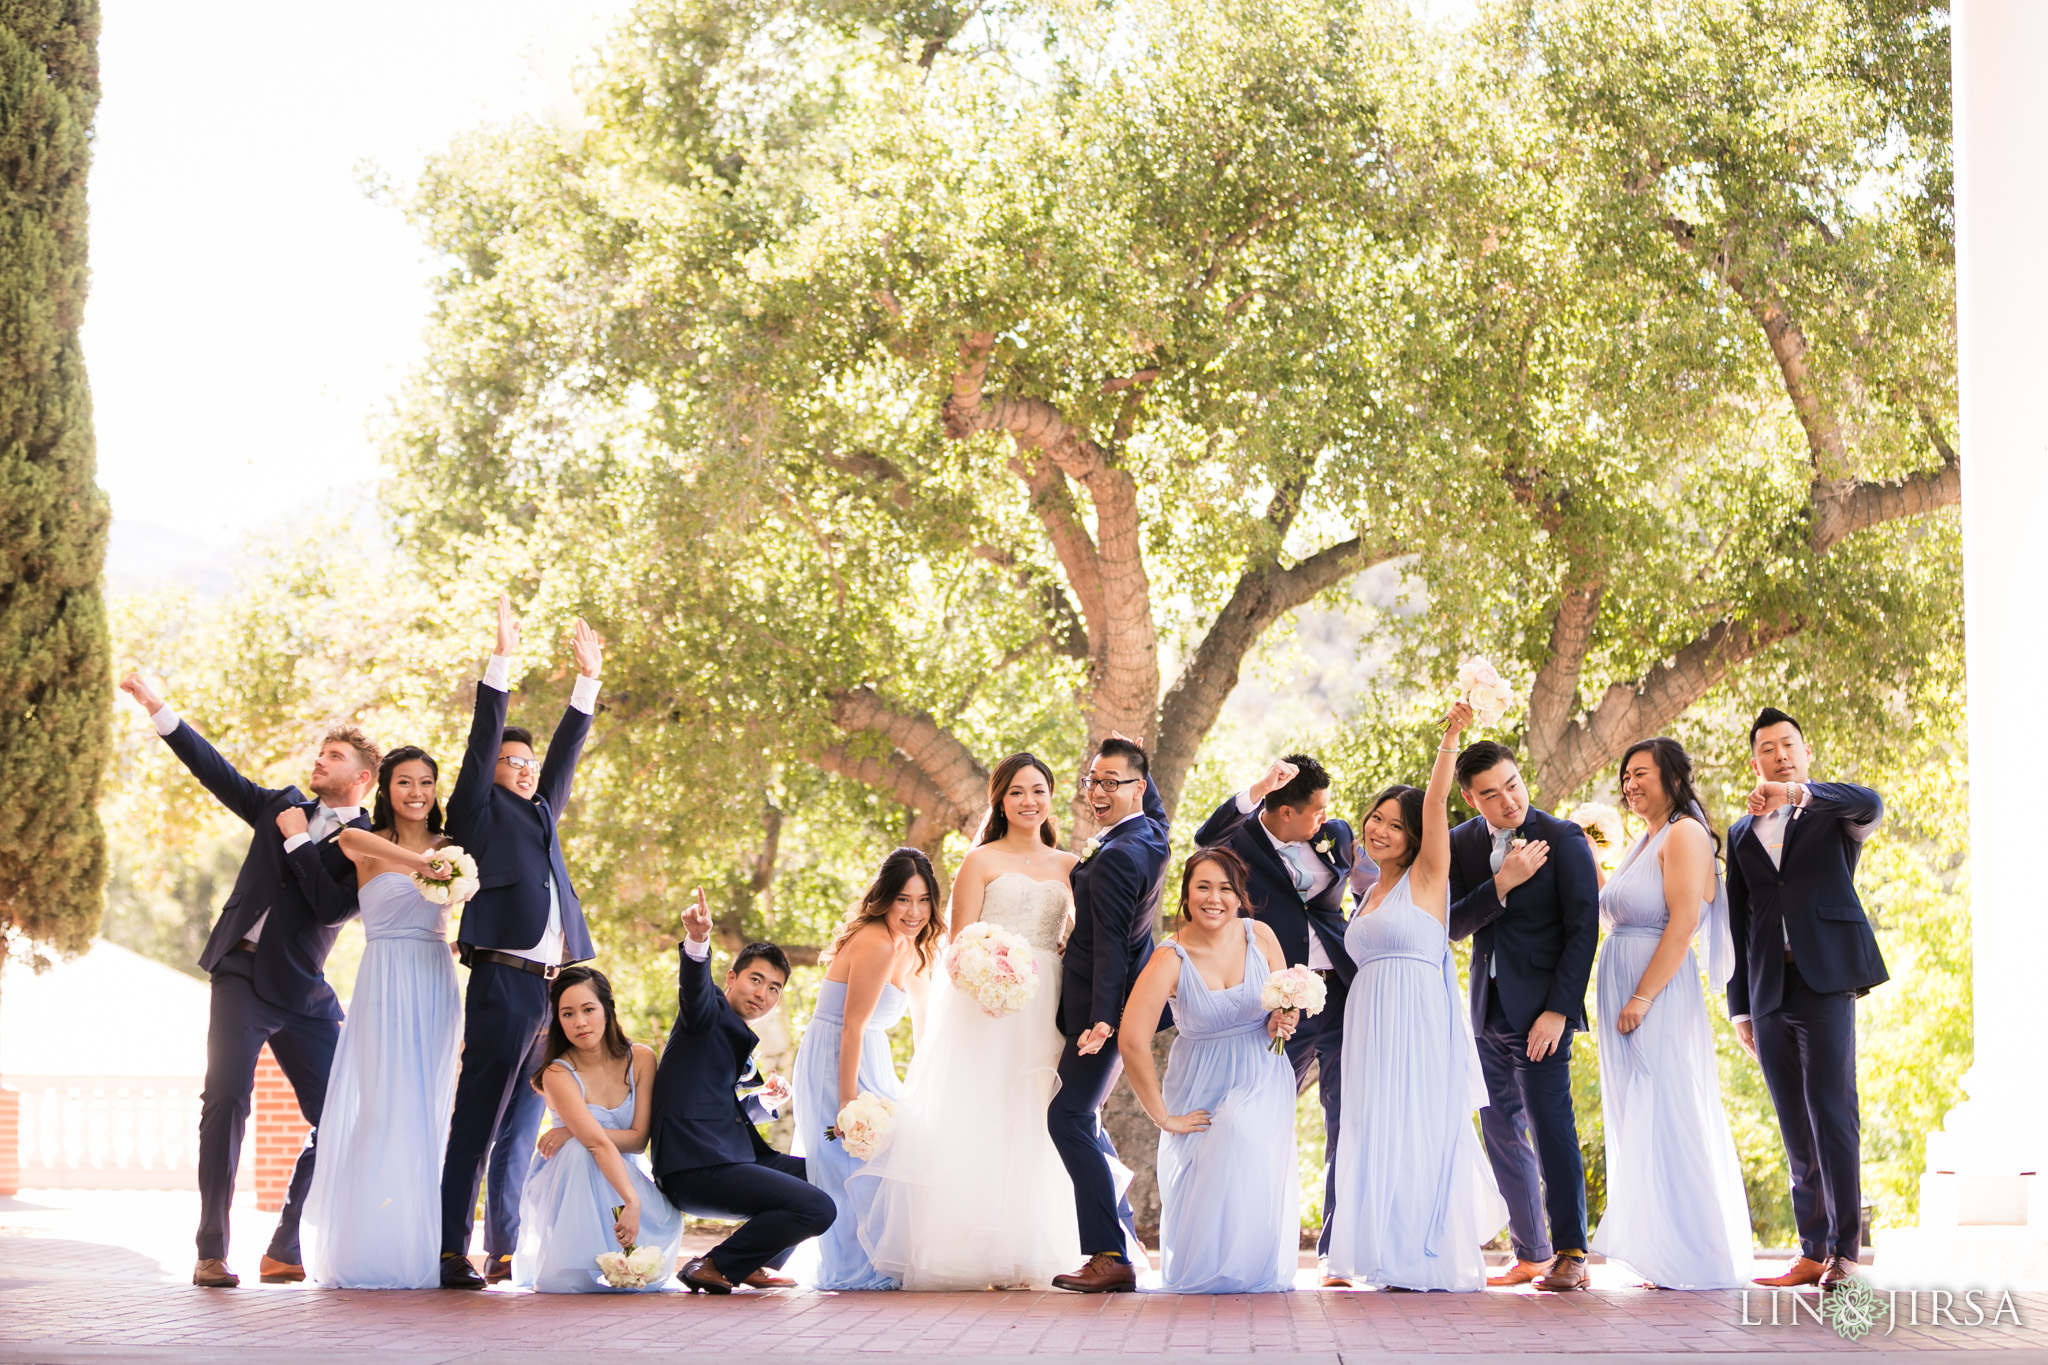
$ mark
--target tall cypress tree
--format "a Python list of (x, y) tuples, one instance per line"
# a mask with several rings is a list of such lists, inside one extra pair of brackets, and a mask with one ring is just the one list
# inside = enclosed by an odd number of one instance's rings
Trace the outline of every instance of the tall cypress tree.
[(0, 0), (0, 940), (23, 936), (57, 951), (80, 951), (98, 929), (105, 875), (105, 841), (96, 810), (110, 743), (110, 664), (101, 582), (108, 517), (105, 498), (96, 485), (90, 396), (79, 337), (88, 280), (86, 176), (90, 158), (89, 132), (98, 99), (98, 0)]

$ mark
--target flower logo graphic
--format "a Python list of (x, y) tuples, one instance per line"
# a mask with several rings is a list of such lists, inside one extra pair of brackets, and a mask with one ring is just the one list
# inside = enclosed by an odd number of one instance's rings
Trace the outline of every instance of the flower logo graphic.
[(1850, 1279), (1827, 1295), (1821, 1306), (1821, 1313), (1842, 1339), (1856, 1340), (1872, 1330), (1880, 1316), (1882, 1300), (1878, 1292), (1862, 1279)]

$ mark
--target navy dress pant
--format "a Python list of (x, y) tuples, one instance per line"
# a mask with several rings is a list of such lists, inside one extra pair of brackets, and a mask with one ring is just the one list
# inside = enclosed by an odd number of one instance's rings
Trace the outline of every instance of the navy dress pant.
[(1790, 1170), (1792, 1203), (1803, 1256), (1819, 1262), (1836, 1255), (1855, 1260), (1860, 1244), (1860, 1116), (1856, 1074), (1854, 992), (1820, 993), (1807, 986), (1792, 962), (1786, 962), (1781, 1007), (1752, 1018), (1758, 1061), (1776, 1110)]
[[(463, 1050), (445, 1154), (442, 1182), (442, 1254), (468, 1254), (479, 1191), (493, 1139), (498, 1134), (514, 1090), (531, 1079), (524, 1067), (547, 1016), (548, 984), (543, 977), (483, 960), (472, 966), (465, 1006)], [(506, 1161), (514, 1162), (518, 1154), (507, 1151)]]
[(1486, 1026), (1475, 1039), (1490, 1103), (1480, 1111), (1481, 1130), (1490, 1164), (1510, 1214), (1510, 1238), (1517, 1257), (1538, 1262), (1563, 1249), (1587, 1249), (1585, 1174), (1572, 1105), (1570, 1070), (1571, 1029), (1564, 1030), (1554, 1051), (1540, 1062), (1528, 1060), (1526, 1032), (1512, 1028), (1501, 1010), (1497, 994), (1490, 994)]
[(1341, 980), (1333, 973), (1326, 978), (1326, 1003), (1323, 1011), (1302, 1019), (1285, 1052), (1293, 1068), (1298, 1094), (1307, 1084), (1311, 1066), (1315, 1067), (1325, 1131), (1324, 1170), (1325, 1179), (1322, 1206), (1322, 1226), (1318, 1241), (1318, 1256), (1327, 1256), (1335, 1201), (1334, 1178), (1334, 1158), (1340, 1135), (1341, 1099), (1341, 1045), (1347, 990)]
[(1057, 1068), (1060, 1086), (1047, 1111), (1048, 1132), (1073, 1183), (1082, 1254), (1089, 1257), (1106, 1251), (1125, 1256), (1125, 1232), (1136, 1238), (1134, 1216), (1127, 1199), (1117, 1196), (1107, 1160), (1116, 1157), (1115, 1147), (1100, 1123), (1100, 1112), (1121, 1073), (1121, 1060), (1113, 1038), (1093, 1055), (1079, 1055), (1074, 1038), (1066, 1039)]
[(261, 1050), (267, 1042), (293, 1090), (302, 1115), (313, 1128), (297, 1160), (268, 1253), (274, 1259), (296, 1265), (300, 1263), (298, 1227), (315, 1165), (315, 1141), (329, 1073), (341, 1030), (339, 1022), (300, 1014), (262, 1000), (254, 991), (252, 954), (229, 952), (211, 975), (207, 1072), (202, 1093), (198, 1164), (201, 1216), (196, 1242), (199, 1259), (226, 1258), (229, 1242), (230, 1214), (245, 1129), (252, 1105), (254, 1078)]
[(797, 1245), (830, 1229), (838, 1212), (832, 1197), (808, 1181), (803, 1159), (775, 1152), (754, 1162), (733, 1163), (666, 1173), (656, 1179), (657, 1186), (672, 1205), (690, 1216), (742, 1222), (741, 1226), (707, 1255), (726, 1280), (737, 1284), (762, 1267), (780, 1268)]
[(539, 1069), (546, 1050), (547, 1030), (545, 1026), (536, 1033), (527, 1056), (517, 1069), (520, 1079), (514, 1086), (492, 1140), (485, 1179), (485, 1250), (493, 1260), (515, 1254), (520, 1230), (520, 1210), (525, 1181), (531, 1167), (541, 1119), (546, 1107), (545, 1097), (529, 1083)]

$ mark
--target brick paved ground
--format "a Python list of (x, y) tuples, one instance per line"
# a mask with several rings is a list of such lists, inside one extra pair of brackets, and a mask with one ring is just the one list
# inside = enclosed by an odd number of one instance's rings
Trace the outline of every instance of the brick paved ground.
[[(2048, 1362), (2048, 1294), (2018, 1300), (2022, 1327), (1901, 1327), (1851, 1345), (1824, 1326), (1744, 1326), (1741, 1295), (1664, 1293), (1631, 1288), (1603, 1268), (1596, 1292), (1558, 1297), (1529, 1292), (1447, 1295), (1312, 1292), (1219, 1298), (1143, 1295), (1094, 1298), (1028, 1293), (946, 1295), (774, 1293), (717, 1300), (678, 1293), (646, 1296), (332, 1292), (255, 1284), (254, 1262), (271, 1219), (238, 1208), (235, 1264), (249, 1277), (240, 1291), (204, 1291), (189, 1287), (193, 1195), (31, 1192), (0, 1203), (0, 1361), (306, 1361), (334, 1365), (422, 1365), (542, 1357), (640, 1362), (714, 1360), (723, 1365), (842, 1361), (898, 1354), (993, 1364), (1051, 1357), (1192, 1354), (1273, 1365), (1399, 1361), (1451, 1353), (1479, 1363), (1539, 1354), (1599, 1358), (1608, 1365), (1709, 1351), (1722, 1363), (1832, 1358), (1846, 1352), (1936, 1351)], [(1757, 1295), (1750, 1316), (1768, 1318), (1768, 1304)]]

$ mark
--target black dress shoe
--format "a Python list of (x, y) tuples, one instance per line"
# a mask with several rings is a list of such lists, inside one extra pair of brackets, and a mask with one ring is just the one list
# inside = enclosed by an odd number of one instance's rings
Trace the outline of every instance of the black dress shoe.
[(486, 1285), (492, 1285), (508, 1281), (512, 1276), (512, 1258), (508, 1256), (499, 1256), (488, 1259), (483, 1275)]
[(467, 1256), (455, 1254), (443, 1254), (440, 1264), (440, 1284), (443, 1289), (483, 1290), (487, 1283), (470, 1262)]
[(730, 1295), (733, 1289), (732, 1284), (707, 1255), (694, 1258), (684, 1263), (677, 1273), (680, 1280), (693, 1293), (700, 1292), (718, 1295)]

